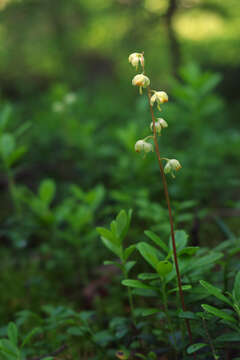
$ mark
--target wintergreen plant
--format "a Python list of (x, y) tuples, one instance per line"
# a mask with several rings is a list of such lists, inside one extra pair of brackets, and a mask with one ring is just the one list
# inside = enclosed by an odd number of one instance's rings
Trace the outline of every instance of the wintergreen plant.
[[(147, 88), (147, 94), (151, 117), (150, 129), (153, 131), (153, 135), (146, 138), (142, 141), (140, 146), (136, 149), (139, 151), (147, 152), (146, 139), (153, 138), (159, 167), (163, 183), (164, 191), (168, 209), (172, 243), (174, 262), (177, 276), (179, 292), (181, 301), (182, 310), (186, 312), (186, 308), (182, 288), (182, 283), (178, 261), (176, 246), (172, 213), (167, 183), (165, 175), (169, 173), (175, 178), (174, 172), (179, 170), (182, 166), (178, 160), (165, 158), (160, 155), (158, 139), (158, 135), (161, 135), (161, 129), (167, 126), (167, 122), (163, 119), (156, 119), (154, 111), (154, 106), (156, 103), (158, 111), (162, 111), (161, 105), (168, 101), (168, 94), (164, 91), (152, 90), (150, 86), (150, 79), (145, 73), (145, 62), (143, 53), (134, 53), (129, 56), (129, 62), (137, 69), (140, 62), (142, 72), (134, 77), (132, 81), (132, 84), (139, 87), (140, 94), (142, 94), (142, 88)], [(186, 318), (186, 324), (190, 342), (192, 344), (192, 334), (189, 321)], [(167, 162), (164, 168), (162, 162), (164, 160)], [(139, 141), (135, 144), (139, 143)]]

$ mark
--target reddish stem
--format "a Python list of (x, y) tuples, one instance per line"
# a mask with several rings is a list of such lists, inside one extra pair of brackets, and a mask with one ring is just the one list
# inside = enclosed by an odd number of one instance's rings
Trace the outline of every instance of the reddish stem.
[[(169, 216), (170, 225), (171, 229), (171, 235), (175, 266), (177, 275), (177, 279), (182, 309), (184, 311), (186, 311), (183, 292), (182, 287), (181, 277), (179, 268), (177, 254), (175, 238), (173, 221), (169, 195), (167, 183), (160, 155), (159, 147), (157, 139), (157, 135), (156, 131), (155, 122), (156, 121), (150, 99), (151, 99), (151, 90), (149, 86), (147, 89), (148, 93), (148, 97), (150, 109), (152, 120), (153, 126), (154, 142), (160, 171), (163, 183), (165, 196), (167, 204)], [(187, 329), (190, 341), (191, 344), (192, 342), (192, 334), (189, 320), (185, 319)], [(195, 353), (194, 356), (195, 358)]]

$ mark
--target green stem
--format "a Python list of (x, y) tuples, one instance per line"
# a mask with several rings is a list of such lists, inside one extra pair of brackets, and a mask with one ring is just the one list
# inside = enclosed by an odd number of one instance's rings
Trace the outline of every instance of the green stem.
[(162, 294), (164, 310), (166, 315), (168, 326), (169, 333), (172, 333), (174, 344), (175, 352), (177, 347), (175, 336), (173, 334), (174, 331), (170, 315), (169, 316), (168, 305), (166, 289), (166, 284), (164, 278), (161, 278), (162, 288)]
[(211, 339), (206, 323), (204, 317), (202, 317), (202, 320), (204, 328), (206, 332), (207, 337), (209, 344), (209, 345), (211, 349), (212, 354), (214, 359), (217, 360), (218, 358), (218, 357), (215, 350), (214, 345)]
[[(135, 327), (136, 327), (136, 320), (134, 312), (134, 306), (132, 293), (130, 287), (127, 287), (128, 291), (128, 299), (130, 307), (132, 320)], [(126, 262), (124, 260), (122, 264), (124, 279), (127, 279), (128, 278), (127, 273), (125, 266)]]

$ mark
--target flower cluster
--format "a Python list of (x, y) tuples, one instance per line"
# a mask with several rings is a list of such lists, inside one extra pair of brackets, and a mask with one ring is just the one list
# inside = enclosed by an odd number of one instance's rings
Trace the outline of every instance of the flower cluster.
[[(152, 139), (156, 139), (157, 135), (161, 135), (162, 129), (169, 127), (167, 121), (162, 118), (154, 118), (154, 105), (156, 105), (158, 110), (162, 111), (160, 106), (168, 101), (168, 96), (166, 92), (162, 91), (150, 90), (150, 81), (149, 77), (145, 75), (144, 61), (144, 57), (143, 53), (139, 53), (135, 52), (135, 53), (130, 54), (129, 59), (130, 64), (137, 70), (140, 63), (142, 68), (142, 72), (134, 76), (132, 80), (132, 85), (138, 87), (141, 95), (143, 89), (147, 88), (148, 96), (152, 114), (152, 121), (150, 125), (150, 129), (153, 133), (153, 136), (148, 136), (144, 139), (138, 140), (135, 145), (135, 152), (141, 152), (145, 154), (153, 151), (153, 145), (147, 140)], [(161, 159), (166, 161), (164, 171), (166, 174), (170, 173), (175, 178), (174, 172), (179, 170), (182, 167), (178, 160), (174, 159), (162, 158)]]

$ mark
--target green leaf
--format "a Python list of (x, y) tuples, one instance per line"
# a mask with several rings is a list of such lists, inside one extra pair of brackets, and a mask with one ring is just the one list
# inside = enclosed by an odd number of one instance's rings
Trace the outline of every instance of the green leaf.
[[(175, 238), (176, 247), (178, 252), (182, 250), (187, 244), (188, 240), (188, 236), (186, 232), (183, 230), (178, 230), (174, 232)], [(173, 250), (172, 243), (172, 239), (170, 235), (169, 243), (169, 247), (172, 251)]]
[(68, 327), (67, 333), (74, 336), (81, 336), (85, 335), (88, 331), (89, 330), (85, 327), (81, 327), (73, 326), (69, 328)]
[(101, 236), (101, 239), (104, 245), (111, 251), (121, 259), (122, 259), (122, 250), (121, 246), (119, 246), (113, 243), (107, 239), (105, 237)]
[(129, 272), (133, 267), (136, 263), (136, 261), (130, 261), (125, 264), (125, 268), (128, 275)]
[(238, 333), (228, 333), (217, 337), (215, 340), (219, 342), (240, 342), (240, 334)]
[(149, 360), (157, 360), (157, 355), (152, 351), (148, 353)]
[(11, 153), (6, 160), (7, 161), (7, 165), (10, 167), (14, 164), (26, 153), (27, 149), (27, 147), (23, 145), (23, 146), (18, 147), (18, 148)]
[(119, 214), (118, 214), (116, 218), (117, 228), (117, 233), (119, 237), (123, 240), (127, 234), (128, 230), (129, 221), (128, 220), (128, 216), (125, 210), (121, 210)]
[(191, 354), (198, 351), (199, 350), (204, 347), (208, 345), (204, 343), (197, 343), (190, 345), (187, 349), (187, 353), (190, 354)]
[(0, 152), (3, 158), (6, 159), (8, 158), (10, 154), (14, 151), (15, 147), (15, 140), (13, 136), (11, 134), (5, 133), (0, 138)]
[(187, 319), (195, 320), (199, 320), (199, 317), (194, 313), (190, 311), (184, 311), (180, 310), (178, 315), (180, 318)]
[(138, 280), (128, 279), (126, 279), (121, 282), (121, 283), (126, 286), (135, 288), (146, 289), (151, 289), (151, 287), (143, 283)]
[(145, 289), (139, 288), (135, 288), (132, 290), (132, 294), (135, 295), (143, 297), (143, 296), (146, 297), (155, 297), (159, 298), (159, 292), (156, 291), (156, 288), (153, 289), (152, 287), (148, 289), (143, 288)]
[(19, 351), (17, 347), (10, 341), (6, 339), (2, 339), (0, 343), (0, 350), (4, 353), (5, 353), (10, 356), (14, 359), (17, 359), (19, 355)]
[(117, 216), (116, 219), (116, 225), (117, 236), (122, 240), (124, 239), (127, 233), (128, 229), (128, 216), (125, 210), (121, 210)]
[(164, 243), (165, 242), (158, 237), (160, 236), (157, 236), (154, 232), (147, 230), (143, 232), (145, 233), (145, 235), (149, 238), (158, 246), (166, 253), (168, 253), (169, 250), (167, 245)]
[(110, 343), (115, 340), (114, 336), (108, 330), (105, 330), (97, 332), (92, 336), (93, 341), (95, 342), (99, 345), (103, 347), (107, 346)]
[(145, 317), (145, 316), (149, 316), (160, 312), (160, 311), (159, 309), (151, 308), (146, 308), (148, 309), (143, 309), (141, 313), (141, 315)]
[(79, 316), (80, 320), (85, 323), (86, 323), (93, 317), (94, 313), (94, 311), (81, 311), (78, 316)]
[(18, 343), (18, 330), (16, 324), (14, 322), (10, 322), (8, 325), (7, 331), (8, 337), (12, 344), (14, 344), (16, 347)]
[(117, 229), (117, 225), (116, 220), (113, 220), (110, 225), (110, 229), (115, 239), (116, 238), (119, 244), (120, 242), (121, 244), (121, 240), (118, 236)]
[(173, 264), (167, 260), (161, 260), (163, 261), (159, 261), (157, 265), (157, 272), (158, 272), (160, 276), (165, 276), (172, 271), (173, 267)]
[(223, 255), (222, 253), (212, 252), (207, 255), (199, 258), (194, 259), (193, 266), (194, 264), (195, 269), (204, 269), (205, 266), (208, 267), (215, 263), (223, 257)]
[(40, 199), (47, 205), (49, 205), (52, 201), (55, 195), (56, 190), (56, 186), (54, 181), (50, 179), (47, 179), (42, 181), (39, 187), (39, 189), (38, 191)]
[(230, 300), (225, 296), (222, 293), (221, 289), (218, 288), (203, 280), (200, 280), (200, 284), (207, 290), (209, 294), (214, 296), (220, 300), (226, 303), (231, 306), (232, 306), (232, 304)]
[(127, 260), (132, 253), (133, 253), (136, 248), (136, 245), (132, 244), (134, 245), (131, 245), (124, 250), (124, 259)]
[(12, 113), (12, 108), (8, 103), (7, 106), (6, 104), (0, 114), (0, 127), (1, 131), (3, 131), (7, 125), (8, 122)]
[[(185, 291), (189, 290), (193, 287), (190, 285), (182, 285), (182, 290)], [(179, 288), (177, 287), (175, 288), (174, 288), (168, 291), (168, 294), (175, 292), (178, 292), (179, 290)]]
[(135, 356), (141, 359), (145, 359), (146, 360), (146, 357), (143, 355), (139, 353), (136, 353)]
[(234, 301), (238, 303), (240, 306), (240, 272), (239, 270), (235, 278), (233, 291), (233, 295)]
[(139, 275), (138, 273), (138, 278), (141, 280), (146, 280), (159, 279), (159, 275), (156, 273), (140, 273)]
[(140, 253), (147, 262), (157, 271), (157, 266), (159, 261), (157, 255), (157, 251), (155, 248), (148, 244), (144, 242), (140, 242), (137, 246), (137, 248)]
[(15, 132), (15, 136), (16, 138), (21, 136), (27, 131), (31, 128), (32, 124), (32, 123), (28, 121), (19, 126), (17, 130)]
[(23, 347), (30, 342), (33, 337), (37, 334), (41, 333), (42, 332), (41, 328), (37, 327), (37, 328), (32, 329), (27, 335), (24, 339), (21, 345), (21, 349)]
[(111, 231), (103, 227), (97, 227), (96, 229), (98, 233), (111, 242), (116, 244), (119, 245), (119, 242)]
[(121, 263), (117, 261), (111, 261), (107, 260), (102, 263), (105, 265), (113, 265), (118, 267), (121, 268)]
[(195, 255), (199, 248), (200, 247), (185, 247), (185, 248), (178, 252), (178, 256), (186, 255), (191, 256)]
[(236, 323), (236, 320), (230, 315), (226, 312), (215, 307), (211, 306), (207, 304), (202, 304), (201, 307), (207, 312), (213, 315), (223, 319), (232, 323)]

